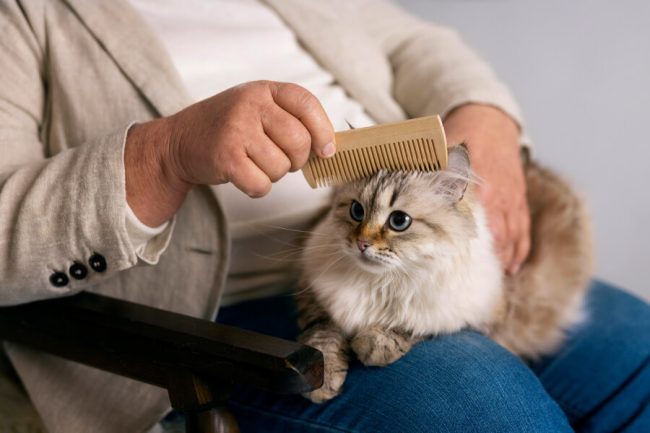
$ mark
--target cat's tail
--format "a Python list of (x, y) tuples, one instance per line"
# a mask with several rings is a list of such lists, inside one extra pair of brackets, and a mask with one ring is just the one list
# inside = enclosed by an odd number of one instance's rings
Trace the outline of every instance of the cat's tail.
[(534, 359), (557, 350), (563, 341), (566, 330), (584, 319), (583, 300), (593, 269), (593, 242), (590, 219), (584, 203), (572, 190), (567, 183), (550, 171), (530, 161), (526, 168), (527, 194), (531, 217), (531, 249), (529, 257), (517, 275), (506, 279), (506, 287), (503, 307), (498, 320), (491, 331), (491, 336), (498, 342), (516, 354), (528, 359)]

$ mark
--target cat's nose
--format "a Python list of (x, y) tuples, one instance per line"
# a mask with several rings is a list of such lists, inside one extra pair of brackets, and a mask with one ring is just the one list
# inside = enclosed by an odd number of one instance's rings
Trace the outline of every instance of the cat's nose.
[(357, 244), (358, 248), (362, 253), (372, 244), (367, 241), (363, 240), (357, 240)]

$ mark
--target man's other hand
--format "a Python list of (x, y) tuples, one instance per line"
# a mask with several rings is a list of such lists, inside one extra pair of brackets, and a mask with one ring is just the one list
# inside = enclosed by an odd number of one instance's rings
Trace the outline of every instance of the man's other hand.
[(515, 274), (528, 255), (530, 248), (530, 217), (526, 197), (526, 186), (520, 154), (519, 127), (505, 112), (491, 106), (475, 104), (467, 104), (454, 109), (445, 117), (444, 124), (449, 144), (467, 143), (470, 153), (473, 171), (480, 177), (481, 181), (477, 188), (478, 196), (486, 210), (489, 224), (495, 241), (495, 247), (504, 268), (509, 274)]

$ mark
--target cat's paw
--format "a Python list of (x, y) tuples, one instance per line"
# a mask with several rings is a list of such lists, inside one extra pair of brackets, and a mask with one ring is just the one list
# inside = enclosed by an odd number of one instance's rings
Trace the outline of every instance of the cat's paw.
[(303, 396), (315, 403), (323, 403), (334, 398), (340, 394), (347, 375), (348, 365), (347, 359), (343, 359), (339, 356), (334, 359), (332, 356), (328, 356), (324, 353), (325, 357), (324, 372), (323, 385), (319, 388), (313, 391), (303, 394)]
[(350, 344), (358, 359), (366, 366), (383, 366), (388, 365), (396, 361), (400, 358), (409, 350), (412, 345), (408, 339), (401, 335), (389, 330), (384, 330), (377, 328), (370, 328), (360, 332), (352, 339)]
[(324, 361), (323, 380), (323, 385), (319, 388), (313, 391), (303, 394), (303, 396), (315, 403), (323, 403), (339, 395), (343, 387), (348, 369), (347, 342), (344, 336), (340, 333), (327, 328), (309, 331), (300, 341), (317, 349), (323, 354)]

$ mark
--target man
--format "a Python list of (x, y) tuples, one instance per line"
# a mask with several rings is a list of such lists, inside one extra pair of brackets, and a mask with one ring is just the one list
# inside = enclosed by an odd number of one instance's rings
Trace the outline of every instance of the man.
[[(182, 3), (51, 1), (2, 2), (0, 68), (6, 78), (0, 86), (0, 183), (0, 303), (12, 304), (90, 290), (197, 316), (212, 317), (221, 298), (225, 279), (230, 303), (250, 297), (252, 289), (281, 285), (282, 279), (252, 284), (237, 251), (245, 250), (246, 238), (230, 223), (234, 260), (229, 272), (226, 220), (235, 220), (228, 212), (243, 199), (228, 200), (230, 184), (252, 197), (276, 193), (312, 151), (325, 158), (334, 152), (333, 128), (350, 112), (370, 122), (384, 122), (436, 113), (443, 115), (449, 142), (468, 141), (476, 170), (486, 181), (481, 191), (506, 272), (515, 273), (528, 252), (528, 217), (519, 154), (521, 121), (515, 102), (490, 69), (449, 30), (426, 25), (384, 1), (226, 1)], [(426, 342), (410, 355), (419, 370), (433, 375), (394, 382), (405, 374), (401, 367), (351, 370), (347, 393), (327, 406), (317, 407), (303, 400), (243, 395), (234, 400), (253, 428), (316, 431), (319, 425), (354, 431), (393, 431), (395, 424), (413, 423), (405, 430), (490, 431), (569, 431), (568, 421), (584, 418), (561, 410), (525, 365), (476, 334), (464, 334), (442, 342)], [(168, 403), (163, 391), (10, 345), (6, 350), (47, 428), (50, 432), (142, 432), (166, 412)], [(226, 19), (270, 31), (252, 42), (235, 39), (233, 57), (210, 63), (213, 56), (227, 55), (227, 44), (210, 54), (199, 49), (235, 34)], [(323, 87), (280, 83), (270, 65), (279, 63), (282, 53)], [(208, 90), (200, 86), (232, 62), (244, 62), (265, 79), (229, 87), (246, 81), (238, 69)], [(643, 354), (622, 352), (617, 359), (626, 361), (625, 373), (614, 385), (622, 384), (643, 365)], [(617, 335), (626, 335), (626, 347), (637, 346), (648, 322), (617, 327)], [(647, 312), (647, 306), (628, 300), (623, 294), (602, 289), (626, 309)], [(221, 184), (225, 216), (213, 190), (199, 185)], [(484, 371), (469, 382), (458, 375), (463, 371)], [(434, 398), (430, 406), (411, 401), (427, 402), (436, 388), (449, 396)], [(458, 360), (467, 347), (474, 347), (475, 359)], [(405, 397), (399, 405), (385, 401), (391, 394)], [(491, 391), (496, 404), (488, 404), (481, 389)], [(193, 76), (196, 63), (211, 74)], [(424, 394), (417, 395), (417, 381), (428, 383)], [(556, 376), (571, 384), (566, 367)], [(251, 67), (268, 52), (269, 63)], [(372, 389), (377, 383), (388, 387), (384, 393)], [(515, 410), (514, 417), (502, 417), (505, 409)], [(219, 26), (204, 22), (206, 17), (221, 21)], [(491, 414), (495, 419), (486, 429), (483, 423)], [(426, 370), (435, 358), (440, 369)], [(590, 377), (606, 374), (595, 367)], [(182, 36), (199, 36), (184, 44)], [(584, 405), (586, 414), (599, 405)], [(454, 362), (440, 363), (440, 354)], [(183, 25), (174, 33), (174, 21)]]

